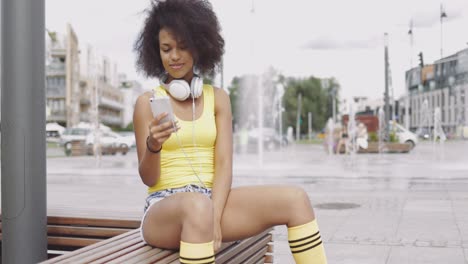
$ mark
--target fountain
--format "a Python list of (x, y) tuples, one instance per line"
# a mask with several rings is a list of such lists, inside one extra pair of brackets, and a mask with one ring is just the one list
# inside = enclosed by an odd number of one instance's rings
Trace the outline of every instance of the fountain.
[(465, 103), (464, 105), (465, 98), (465, 94), (464, 89), (462, 89), (459, 85), (456, 90), (456, 95), (455, 93), (456, 99), (456, 105), (455, 107), (456, 111), (455, 115), (456, 119), (456, 126), (455, 133), (458, 138), (463, 138), (463, 129), (465, 125)]
[(350, 107), (348, 124), (347, 125), (348, 136), (347, 145), (347, 151), (353, 155), (356, 154), (358, 148), (356, 143), (357, 133), (355, 117), (354, 109), (352, 104), (351, 103)]
[(446, 138), (446, 136), (443, 130), (441, 122), (441, 111), (439, 107), (437, 107), (434, 112), (434, 127), (433, 140), (434, 144), (438, 139), (440, 141), (438, 142), (442, 144), (445, 142)]
[(386, 124), (385, 119), (385, 113), (383, 109), (384, 108), (380, 108), (378, 112), (379, 127), (378, 132), (378, 151), (379, 153), (383, 153), (385, 149), (385, 145), (384, 142), (386, 135), (385, 136), (386, 130), (386, 126), (389, 124)]
[(329, 118), (326, 125), (326, 132), (327, 130), (326, 139), (326, 143), (329, 156), (334, 154), (334, 134), (335, 126), (334, 122), (332, 118)]
[(417, 134), (421, 135), (426, 139), (430, 139), (431, 131), (431, 121), (433, 121), (431, 117), (431, 111), (429, 107), (429, 104), (427, 99), (426, 98), (423, 102), (421, 109), (420, 115), (419, 126)]

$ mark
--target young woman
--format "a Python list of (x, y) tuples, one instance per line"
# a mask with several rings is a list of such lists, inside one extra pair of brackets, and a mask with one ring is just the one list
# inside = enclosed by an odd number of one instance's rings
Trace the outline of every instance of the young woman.
[[(240, 240), (257, 234), (272, 226), (287, 225), (290, 244), (296, 263), (327, 263), (314, 213), (307, 195), (301, 188), (284, 186), (258, 186), (231, 188), (232, 178), (232, 117), (229, 97), (224, 90), (203, 84), (200, 75), (214, 71), (224, 51), (224, 43), (217, 18), (209, 2), (202, 0), (167, 0), (153, 2), (142, 31), (135, 45), (138, 56), (138, 66), (147, 76), (160, 78), (162, 85), (138, 98), (133, 116), (136, 139), (140, 178), (148, 188), (148, 195), (141, 227), (142, 237), (148, 244), (156, 247), (172, 249), (180, 248), (180, 262), (185, 263), (215, 263), (214, 252), (220, 248), (221, 242)], [(160, 122), (167, 114), (153, 116), (149, 98), (168, 95), (176, 122)]]

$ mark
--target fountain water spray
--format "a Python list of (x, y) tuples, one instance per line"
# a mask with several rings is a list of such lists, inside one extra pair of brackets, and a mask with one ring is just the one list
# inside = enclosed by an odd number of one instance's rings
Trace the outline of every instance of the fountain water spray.
[(381, 107), (378, 112), (379, 127), (378, 132), (378, 145), (379, 153), (383, 153), (385, 147), (384, 143), (386, 127), (389, 124), (386, 124), (385, 119), (385, 113), (383, 109)]
[(441, 122), (441, 111), (439, 107), (437, 107), (434, 112), (434, 129), (433, 138), (434, 144), (439, 138), (439, 142), (442, 144), (445, 142), (446, 138), (446, 136), (443, 130)]
[(356, 141), (357, 133), (354, 108), (352, 104), (350, 104), (349, 118), (347, 126), (348, 135), (347, 146), (348, 151), (352, 154), (355, 154), (357, 151), (357, 146)]
[(429, 107), (429, 103), (427, 99), (425, 99), (422, 104), (420, 117), (421, 117), (419, 124), (419, 135), (422, 131), (424, 133), (428, 133), (430, 139), (431, 124), (432, 126), (431, 121), (433, 121), (431, 117), (431, 111)]
[(327, 131), (326, 142), (329, 156), (334, 154), (334, 130), (335, 128), (334, 123), (332, 118), (329, 118), (327, 122), (326, 128)]

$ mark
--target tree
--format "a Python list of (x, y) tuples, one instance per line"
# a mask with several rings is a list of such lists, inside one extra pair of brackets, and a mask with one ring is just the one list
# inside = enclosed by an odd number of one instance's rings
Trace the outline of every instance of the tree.
[(313, 116), (312, 128), (315, 130), (322, 130), (324, 127), (328, 118), (332, 116), (332, 97), (330, 91), (333, 88), (338, 89), (339, 85), (336, 80), (332, 78), (330, 82), (331, 84), (325, 89), (322, 84), (322, 80), (312, 76), (306, 79), (286, 78), (286, 90), (283, 99), (283, 104), (285, 107), (284, 121), (285, 127), (291, 126), (296, 128), (297, 119), (298, 97), (299, 93), (302, 94), (302, 109), (300, 115), (300, 120), (302, 120), (300, 133), (302, 134), (307, 133), (308, 124), (304, 121), (308, 120), (308, 112), (311, 112)]
[(335, 100), (335, 113), (338, 113), (339, 105), (339, 96), (340, 86), (336, 79), (332, 77), (333, 78), (323, 79), (322, 81), (322, 85), (323, 89), (325, 89), (328, 96), (327, 101), (328, 105), (327, 106), (327, 111), (326, 113), (327, 119), (333, 116), (333, 100)]
[(238, 123), (239, 117), (238, 105), (240, 94), (240, 83), (241, 79), (238, 77), (234, 77), (229, 87), (228, 88), (230, 98), (232, 115), (233, 115), (233, 124), (234, 124)]
[[(283, 129), (289, 126), (296, 127), (297, 118), (298, 94), (302, 93), (302, 110), (300, 115), (301, 125), (301, 134), (307, 132), (308, 126), (308, 112), (312, 112), (313, 120), (312, 128), (315, 130), (321, 130), (325, 127), (326, 122), (332, 115), (333, 98), (338, 102), (337, 97), (332, 95), (335, 90), (337, 95), (340, 86), (334, 78), (326, 79), (328, 82), (327, 86), (322, 84), (323, 80), (312, 76), (305, 79), (301, 79), (288, 77), (278, 74), (272, 67), (262, 76), (260, 84), (258, 76), (252, 75), (245, 75), (241, 77), (234, 77), (228, 89), (232, 107), (233, 119), (233, 124), (238, 126), (257, 127), (258, 122), (257, 118), (258, 114), (258, 90), (260, 85), (264, 87), (262, 95), (264, 110), (263, 126), (268, 127), (277, 128), (279, 111), (278, 102), (279, 97), (276, 87), (278, 83), (284, 84), (285, 89), (282, 100), (282, 104), (285, 110), (283, 114)], [(334, 106), (338, 109), (338, 103)]]

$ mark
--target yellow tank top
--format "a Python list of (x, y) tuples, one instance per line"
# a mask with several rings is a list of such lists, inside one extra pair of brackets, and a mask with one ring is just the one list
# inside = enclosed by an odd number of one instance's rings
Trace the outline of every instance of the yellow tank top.
[[(170, 188), (176, 188), (191, 184), (201, 185), (194, 173), (195, 171), (206, 187), (212, 188), (214, 173), (214, 147), (217, 133), (215, 121), (215, 111), (214, 88), (210, 85), (203, 85), (203, 111), (201, 116), (193, 122), (181, 120), (175, 116), (179, 123), (181, 129), (177, 133), (173, 133), (168, 140), (163, 143), (161, 154), (161, 172), (160, 177), (156, 184), (148, 189), (148, 193), (152, 193), (158, 191)], [(155, 89), (156, 94), (167, 94), (163, 87), (159, 87)], [(195, 146), (193, 140), (192, 133), (193, 129), (195, 133)]]

